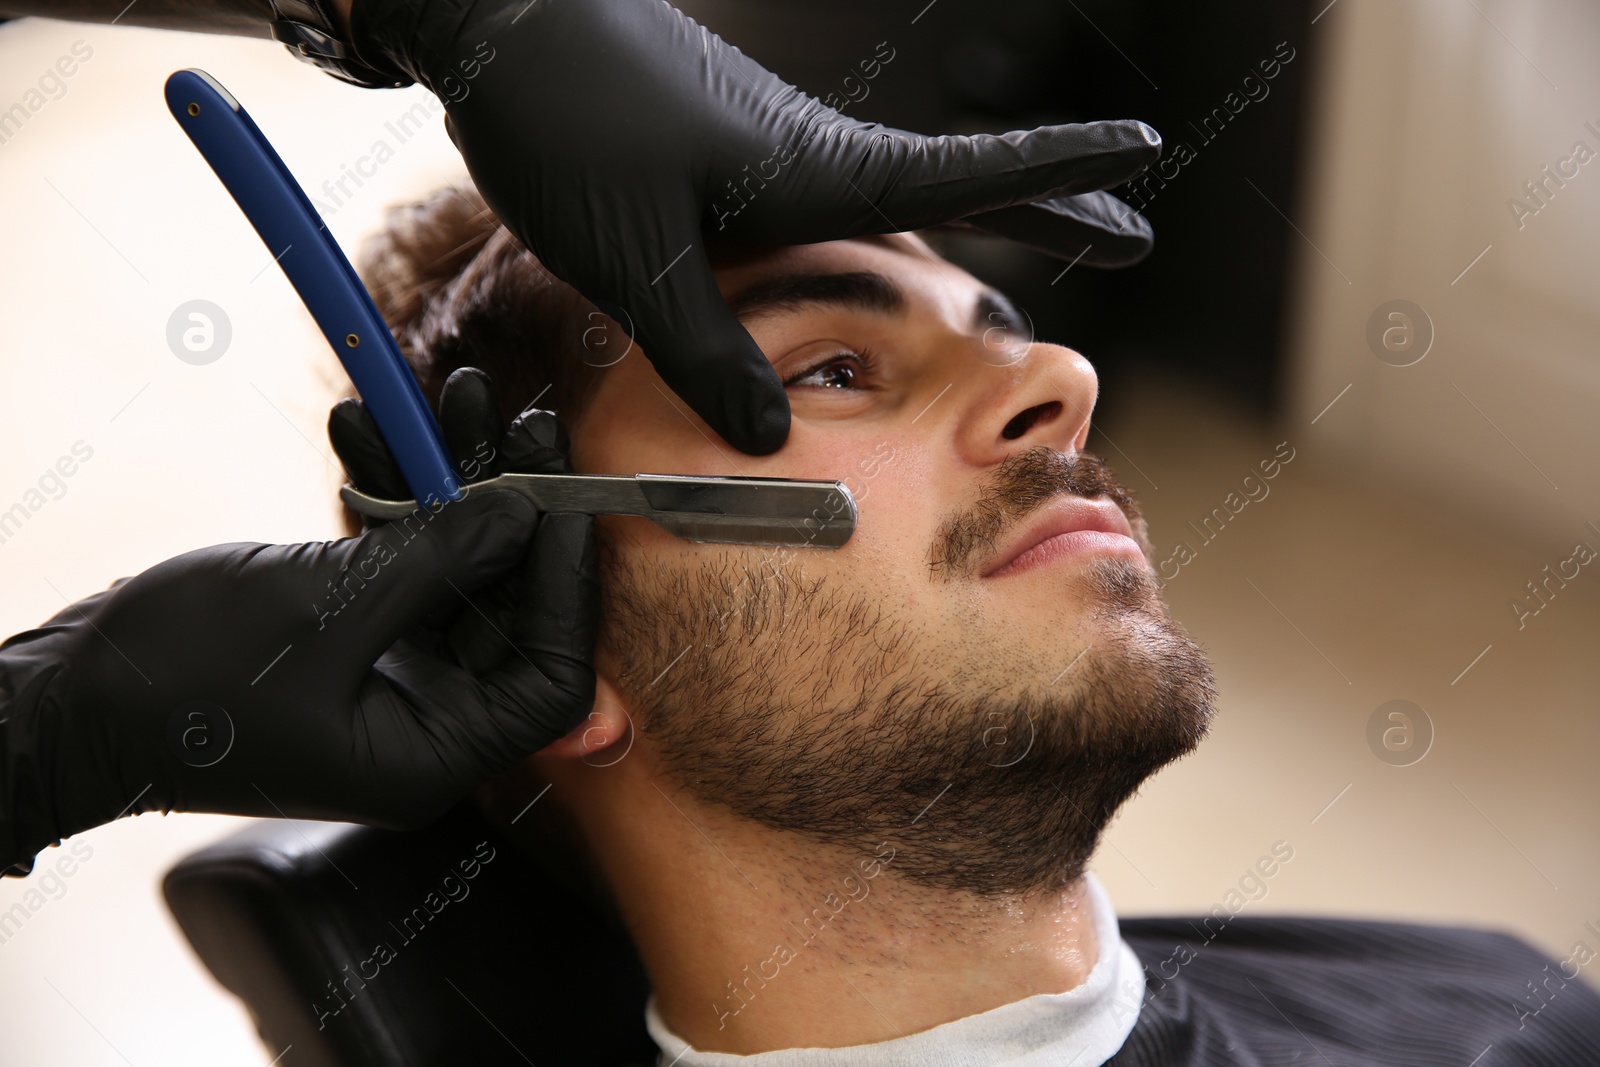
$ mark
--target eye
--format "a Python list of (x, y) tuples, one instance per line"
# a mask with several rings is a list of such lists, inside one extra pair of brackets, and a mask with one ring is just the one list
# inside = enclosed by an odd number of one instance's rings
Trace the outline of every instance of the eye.
[(785, 387), (800, 385), (828, 389), (863, 389), (862, 379), (870, 376), (877, 366), (876, 357), (866, 349), (854, 350), (841, 350), (784, 381)]

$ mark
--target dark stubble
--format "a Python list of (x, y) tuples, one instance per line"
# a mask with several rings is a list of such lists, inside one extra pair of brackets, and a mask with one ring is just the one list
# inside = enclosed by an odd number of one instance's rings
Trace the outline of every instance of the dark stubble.
[[(1086, 638), (1055, 662), (1019, 664), (1016, 649), (933, 640), (911, 619), (888, 610), (843, 575), (803, 577), (759, 548), (732, 548), (687, 565), (623, 556), (602, 540), (602, 650), (636, 712), (635, 727), (656, 740), (666, 773), (702, 802), (835, 849), (870, 857), (880, 841), (895, 846), (895, 874), (913, 884), (989, 897), (1051, 893), (1078, 878), (1115, 810), (1157, 769), (1192, 750), (1207, 730), (1215, 694), (1208, 658), (1171, 618), (1151, 572), (1132, 559), (1101, 556), (1084, 563), (1070, 589), (1092, 609)], [(970, 581), (1001, 538), (1037, 508), (1062, 494), (1109, 497), (1121, 506), (1150, 554), (1137, 503), (1098, 457), (1037, 447), (1001, 463), (976, 502), (943, 522), (928, 555), (930, 582)]]

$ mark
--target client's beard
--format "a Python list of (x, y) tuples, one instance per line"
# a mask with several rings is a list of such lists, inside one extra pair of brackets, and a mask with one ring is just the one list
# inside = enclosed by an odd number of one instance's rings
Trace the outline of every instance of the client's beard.
[[(889, 612), (844, 576), (803, 578), (764, 549), (733, 548), (690, 566), (624, 557), (602, 541), (602, 654), (638, 713), (635, 726), (656, 741), (666, 772), (700, 801), (847, 853), (872, 856), (881, 841), (895, 848), (891, 871), (911, 884), (988, 896), (1048, 894), (1078, 878), (1115, 810), (1157, 769), (1192, 750), (1206, 732), (1215, 695), (1209, 661), (1171, 618), (1150, 570), (1127, 558), (1097, 557), (1083, 565), (1079, 583), (1093, 604), (1093, 641), (1069, 666), (1029, 664), (1023, 672), (996, 647), (945, 648), (916, 629), (916, 620)], [(944, 522), (928, 559), (936, 580), (972, 573), (998, 535), (1062, 492), (1108, 495), (1126, 510), (1140, 540), (1148, 545), (1136, 504), (1097, 457), (1039, 448), (1003, 462), (976, 506)]]

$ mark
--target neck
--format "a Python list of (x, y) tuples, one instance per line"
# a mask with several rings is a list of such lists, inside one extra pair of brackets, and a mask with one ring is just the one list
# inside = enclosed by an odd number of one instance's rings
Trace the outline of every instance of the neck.
[(1081, 984), (1106, 946), (1096, 944), (1094, 916), (1082, 877), (1045, 896), (994, 898), (918, 886), (897, 875), (894, 843), (850, 849), (817, 844), (732, 817), (647, 771), (637, 762), (624, 789), (615, 776), (575, 808), (607, 881), (646, 967), (662, 1019), (671, 1030), (702, 1051), (748, 1054), (794, 1047), (843, 1047), (895, 1039), (1040, 993), (1062, 993)]

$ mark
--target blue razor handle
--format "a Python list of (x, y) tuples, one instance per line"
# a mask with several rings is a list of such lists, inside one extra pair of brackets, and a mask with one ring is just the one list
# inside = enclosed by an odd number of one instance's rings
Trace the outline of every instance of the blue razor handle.
[(255, 123), (234, 97), (208, 73), (192, 68), (174, 72), (165, 82), (165, 97), (170, 111), (249, 220), (316, 321), (350, 377), (396, 461), (416, 502), (432, 507), (461, 498), (462, 489), (439, 426), (399, 348), (366, 289), (302, 189)]

